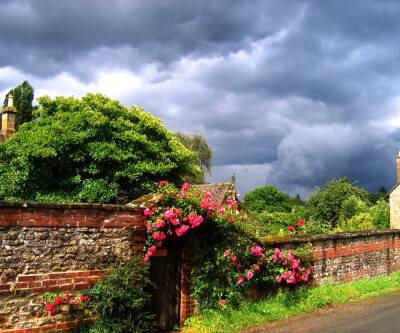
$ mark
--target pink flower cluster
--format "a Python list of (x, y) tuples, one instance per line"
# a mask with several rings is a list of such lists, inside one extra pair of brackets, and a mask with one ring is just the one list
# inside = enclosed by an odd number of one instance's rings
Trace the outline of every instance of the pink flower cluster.
[[(309, 275), (311, 274), (313, 267), (311, 267), (304, 272), (300, 265), (301, 262), (300, 259), (295, 259), (294, 251), (290, 250), (287, 259), (284, 253), (282, 253), (279, 248), (275, 248), (275, 255), (272, 255), (273, 263), (279, 263), (288, 268), (283, 274), (277, 277), (277, 282), (280, 283), (284, 280), (289, 284), (294, 284), (298, 282), (304, 281), (308, 281)], [(277, 261), (280, 260), (280, 262)]]
[[(207, 191), (199, 192), (190, 191), (190, 183), (184, 183), (179, 192), (167, 192), (167, 196), (177, 201), (176, 204), (179, 205), (182, 200), (195, 200), (194, 202), (199, 199), (190, 199), (200, 195), (200, 208), (206, 211), (192, 211), (186, 214), (182, 214), (182, 208), (171, 207), (161, 207), (145, 208), (144, 215), (148, 218), (148, 222), (146, 229), (152, 241), (148, 242), (150, 245), (144, 259), (148, 261), (155, 251), (154, 245), (158, 247), (162, 246), (162, 241), (170, 234), (175, 233), (179, 238), (190, 229), (198, 227), (208, 218), (216, 217), (222, 217), (227, 219), (232, 223), (234, 218), (230, 215), (226, 216), (227, 211), (222, 205), (214, 201), (211, 193)], [(168, 182), (159, 182), (160, 187), (168, 186)], [(237, 203), (230, 199), (230, 205), (232, 206)]]
[[(62, 304), (66, 304), (67, 303), (70, 296), (70, 295), (71, 294), (67, 293), (63, 297), (59, 296), (55, 298), (54, 302), (46, 305), (44, 301), (39, 302), (44, 308), (44, 309), (50, 313), (50, 315), (55, 315), (56, 313), (57, 307)], [(89, 296), (81, 296), (80, 300), (81, 302), (85, 302), (89, 300)], [(73, 301), (71, 300), (69, 304), (72, 305), (79, 306), (80, 302), (78, 301)]]

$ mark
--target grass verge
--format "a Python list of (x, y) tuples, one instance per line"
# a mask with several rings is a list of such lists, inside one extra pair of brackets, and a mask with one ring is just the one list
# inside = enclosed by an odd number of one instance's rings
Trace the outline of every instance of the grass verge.
[(269, 321), (276, 321), (285, 318), (311, 312), (319, 308), (333, 304), (358, 301), (363, 299), (388, 293), (396, 290), (400, 290), (400, 272), (396, 272), (389, 276), (363, 280), (337, 285), (326, 284), (322, 286), (302, 287), (294, 291), (286, 290), (282, 290), (275, 294), (261, 300), (255, 301), (246, 301), (237, 309), (232, 309), (226, 305), (217, 310), (211, 310), (203, 313), (196, 317), (190, 318), (186, 321), (187, 327), (184, 328), (184, 332), (192, 333), (197, 332), (238, 332), (243, 329), (258, 326), (264, 324)]

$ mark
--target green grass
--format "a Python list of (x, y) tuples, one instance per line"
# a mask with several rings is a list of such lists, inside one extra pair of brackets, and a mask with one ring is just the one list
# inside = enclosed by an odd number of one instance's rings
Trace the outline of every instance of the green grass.
[(238, 332), (243, 329), (260, 325), (270, 321), (277, 321), (281, 319), (310, 312), (325, 306), (347, 302), (353, 302), (367, 298), (384, 294), (400, 289), (400, 272), (396, 272), (389, 276), (364, 280), (338, 285), (328, 285), (312, 287), (303, 287), (294, 291), (286, 290), (281, 290), (276, 294), (264, 299), (257, 301), (246, 301), (238, 309), (234, 310), (226, 306), (218, 310), (214, 310), (203, 312), (197, 317), (191, 318), (186, 322), (188, 329), (185, 328), (185, 332)]

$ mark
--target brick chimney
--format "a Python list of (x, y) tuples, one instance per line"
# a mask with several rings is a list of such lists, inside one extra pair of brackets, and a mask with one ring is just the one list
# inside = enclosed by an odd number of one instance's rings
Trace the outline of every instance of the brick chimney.
[(17, 111), (17, 110), (13, 105), (13, 98), (14, 98), (12, 94), (8, 94), (8, 106), (1, 109), (1, 124), (0, 139), (1, 141), (5, 141), (7, 140), (15, 134), (15, 119)]

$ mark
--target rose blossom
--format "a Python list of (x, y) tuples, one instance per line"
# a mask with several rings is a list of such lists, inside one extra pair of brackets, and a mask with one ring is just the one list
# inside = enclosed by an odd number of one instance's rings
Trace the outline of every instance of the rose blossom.
[(175, 229), (176, 234), (179, 236), (183, 235), (187, 230), (189, 230), (190, 227), (187, 225), (183, 225), (182, 227)]
[(184, 183), (181, 188), (182, 191), (188, 191), (190, 188), (190, 184), (188, 183)]
[(144, 215), (149, 216), (153, 215), (152, 214), (152, 213), (151, 209), (147, 208), (144, 210)]

